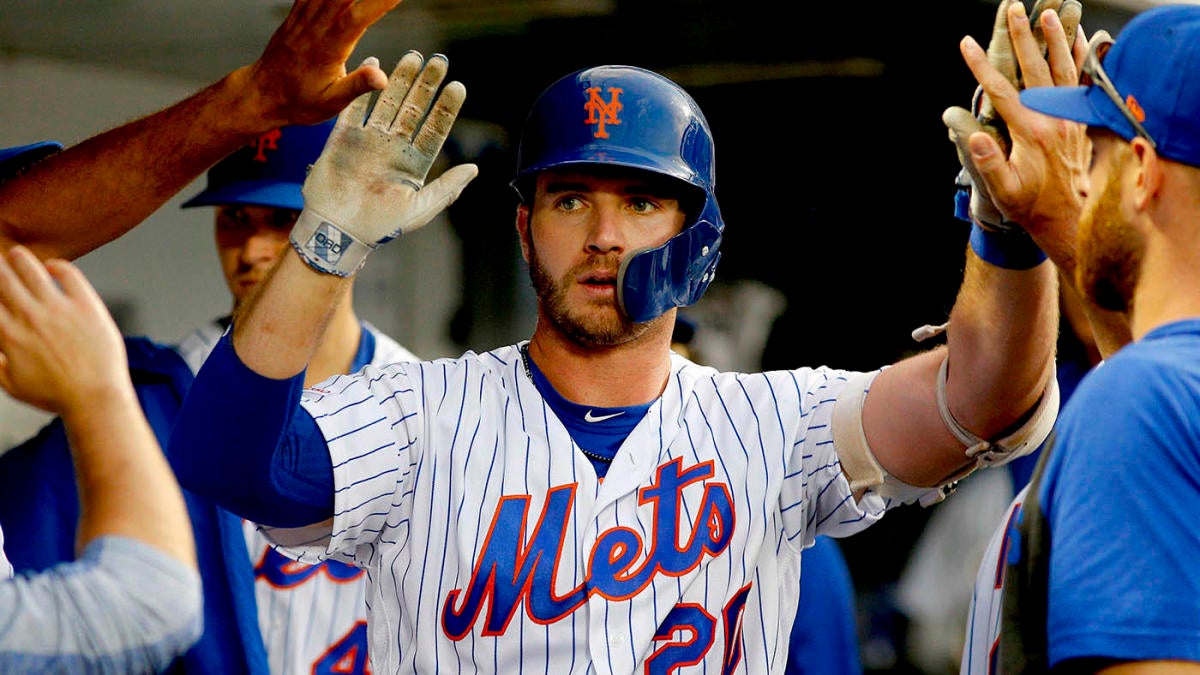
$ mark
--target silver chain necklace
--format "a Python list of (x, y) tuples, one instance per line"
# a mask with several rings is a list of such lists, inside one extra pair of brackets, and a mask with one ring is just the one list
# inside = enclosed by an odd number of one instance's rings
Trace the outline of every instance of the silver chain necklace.
[[(532, 383), (536, 384), (532, 375), (528, 344), (527, 342), (519, 347), (523, 367), (526, 375)], [(575, 446), (586, 456), (592, 459), (610, 464), (614, 458), (604, 456), (590, 451), (582, 447), (572, 439)]]

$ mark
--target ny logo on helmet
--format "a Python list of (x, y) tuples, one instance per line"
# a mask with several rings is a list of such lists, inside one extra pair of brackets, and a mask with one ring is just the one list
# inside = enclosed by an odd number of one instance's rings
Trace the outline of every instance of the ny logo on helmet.
[(282, 135), (282, 131), (278, 128), (260, 135), (252, 144), (256, 148), (256, 153), (252, 160), (259, 162), (267, 162), (266, 150), (278, 150), (278, 141)]
[(585, 90), (589, 95), (589, 99), (585, 106), (588, 116), (584, 123), (598, 125), (593, 135), (598, 138), (608, 138), (610, 134), (605, 130), (608, 124), (617, 125), (621, 123), (619, 115), (623, 107), (618, 98), (624, 89), (613, 87), (609, 87), (610, 100), (606, 103), (601, 96), (599, 87), (592, 87)]

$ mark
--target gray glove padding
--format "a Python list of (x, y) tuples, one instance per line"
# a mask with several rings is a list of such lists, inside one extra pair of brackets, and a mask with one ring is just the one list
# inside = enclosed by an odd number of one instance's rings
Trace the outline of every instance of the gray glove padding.
[[(970, 111), (960, 106), (949, 107), (943, 114), (942, 118), (948, 129), (950, 140), (954, 143), (962, 169), (957, 177), (956, 185), (970, 191), (970, 216), (984, 228), (995, 230), (1011, 230), (1020, 226), (1007, 220), (995, 205), (971, 159), (967, 140), (973, 133), (982, 131), (992, 136), (1007, 157), (1011, 144), (1006, 125), (981, 87), (976, 87)], [(1023, 0), (1001, 0), (995, 18), (992, 35), (987, 50), (989, 62), (1019, 90), (1025, 87), (1008, 30), (1007, 11), (1010, 5)], [(1058, 13), (1069, 43), (1073, 44), (1083, 9), (1078, 0), (1037, 0), (1030, 15), (1033, 33), (1043, 55), (1047, 53), (1045, 39), (1037, 18), (1045, 11), (1054, 11)]]

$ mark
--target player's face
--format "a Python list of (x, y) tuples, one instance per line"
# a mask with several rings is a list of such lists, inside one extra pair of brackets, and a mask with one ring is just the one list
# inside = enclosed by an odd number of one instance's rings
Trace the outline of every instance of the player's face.
[(216, 242), (218, 255), (227, 284), (233, 296), (235, 310), (267, 274), (287, 249), (291, 229), (299, 215), (296, 210), (257, 206), (235, 205), (217, 207), (216, 226)]
[(622, 259), (636, 251), (661, 245), (681, 230), (686, 219), (675, 193), (678, 189), (665, 180), (644, 172), (625, 170), (600, 172), (578, 169), (545, 171), (538, 176), (533, 205), (520, 207), (518, 227), (542, 317), (565, 335), (582, 344), (604, 346), (622, 344), (643, 335), (650, 325), (631, 323), (618, 308), (616, 280)]
[(1122, 169), (1129, 157), (1129, 146), (1116, 137), (1108, 134), (1093, 135), (1093, 158), (1077, 235), (1076, 283), (1085, 295), (1102, 308), (1126, 313), (1130, 308), (1140, 269), (1145, 245), (1144, 236), (1125, 211), (1122, 181)]

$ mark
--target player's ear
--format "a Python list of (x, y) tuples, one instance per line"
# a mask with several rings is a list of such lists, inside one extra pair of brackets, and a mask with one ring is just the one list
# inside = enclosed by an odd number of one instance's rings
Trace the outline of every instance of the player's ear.
[(518, 204), (516, 211), (516, 228), (520, 239), (523, 257), (527, 264), (530, 260), (528, 236), (529, 238), (530, 208), (524, 204)]

